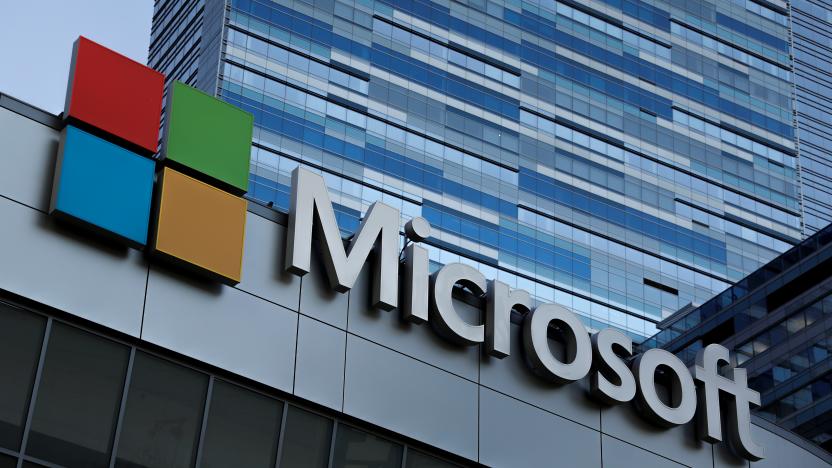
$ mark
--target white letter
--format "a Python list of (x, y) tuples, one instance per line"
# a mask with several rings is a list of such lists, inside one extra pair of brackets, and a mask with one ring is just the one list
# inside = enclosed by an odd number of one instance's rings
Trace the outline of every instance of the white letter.
[(311, 260), (311, 244), (313, 233), (313, 224), (321, 242), (321, 254), (332, 288), (340, 292), (345, 292), (352, 288), (365, 262), (374, 250), (376, 258), (375, 279), (372, 285), (372, 306), (388, 310), (396, 308), (398, 299), (398, 282), (399, 210), (378, 202), (371, 205), (349, 245), (348, 252), (345, 250), (327, 189), (323, 177), (299, 167), (292, 172), (292, 190), (286, 246), (285, 265), (286, 270), (300, 276), (309, 272)]

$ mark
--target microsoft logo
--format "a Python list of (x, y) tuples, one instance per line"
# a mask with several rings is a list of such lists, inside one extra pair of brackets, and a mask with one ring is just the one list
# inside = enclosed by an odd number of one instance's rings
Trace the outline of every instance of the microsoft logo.
[(97, 231), (120, 242), (194, 269), (212, 278), (231, 284), (239, 283), (241, 275), (246, 211), (245, 195), (249, 171), (253, 115), (179, 82), (172, 82), (166, 91), (166, 126), (159, 159), (154, 158), (157, 149), (164, 88), (164, 75), (85, 38), (81, 37), (75, 42), (63, 119), (66, 125), (62, 132), (53, 185), (50, 213)]

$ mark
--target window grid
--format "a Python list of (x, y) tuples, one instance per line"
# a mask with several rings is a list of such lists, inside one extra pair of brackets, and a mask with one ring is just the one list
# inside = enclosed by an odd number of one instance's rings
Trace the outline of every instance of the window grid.
[(404, 440), (360, 427), (356, 424), (306, 406), (302, 403), (289, 400), (245, 385), (178, 361), (154, 350), (144, 349), (135, 345), (41, 312), (9, 302), (4, 297), (0, 302), (0, 320), (4, 320), (2, 315), (10, 310), (42, 317), (46, 319), (43, 331), (42, 342), (31, 392), (27, 403), (25, 424), (20, 444), (17, 450), (0, 446), (0, 462), (7, 460), (16, 463), (16, 467), (38, 466), (57, 468), (64, 466), (26, 454), (28, 441), (39, 392), (42, 386), (42, 379), (48, 348), (55, 324), (61, 324), (91, 335), (95, 339), (115, 343), (129, 348), (129, 354), (116, 422), (111, 435), (112, 441), (108, 467), (112, 468), (118, 465), (119, 444), (124, 428), (124, 418), (134, 371), (134, 364), (137, 354), (143, 354), (152, 359), (156, 359), (190, 372), (196, 372), (208, 377), (197, 436), (196, 451), (189, 466), (200, 466), (205, 452), (206, 431), (210, 417), (213, 390), (218, 380), (245, 392), (250, 392), (269, 399), (280, 405), (281, 411), (278, 431), (274, 436), (277, 441), (277, 449), (274, 453), (274, 468), (281, 468), (281, 461), (285, 446), (285, 435), (287, 431), (287, 416), (291, 407), (330, 421), (331, 426), (327, 467), (342, 466), (343, 460), (335, 460), (338, 427), (345, 427), (399, 448), (401, 452), (400, 467), (406, 467), (407, 453), (413, 449), (422, 457), (428, 456), (437, 468), (450, 468), (461, 465), (431, 453), (427, 446), (415, 448)]

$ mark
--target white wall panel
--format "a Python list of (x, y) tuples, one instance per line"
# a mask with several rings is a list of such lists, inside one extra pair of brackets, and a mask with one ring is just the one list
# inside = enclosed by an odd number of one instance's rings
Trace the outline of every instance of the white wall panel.
[(139, 252), (132, 249), (113, 247), (91, 234), (68, 229), (64, 226), (58, 226), (48, 215), (0, 197), (0, 288), (134, 336), (139, 336), (147, 275), (147, 265)]
[(216, 284), (195, 282), (186, 276), (153, 267), (150, 271), (142, 335), (142, 339), (285, 391), (292, 392), (297, 325), (296, 313), (233, 288)]

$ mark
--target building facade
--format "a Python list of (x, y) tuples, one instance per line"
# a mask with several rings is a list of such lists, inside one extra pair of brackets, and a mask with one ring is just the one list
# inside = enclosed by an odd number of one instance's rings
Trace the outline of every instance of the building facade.
[(806, 235), (820, 230), (832, 221), (832, 210), (829, 187), (832, 180), (832, 161), (827, 142), (832, 133), (829, 94), (831, 77), (829, 71), (832, 61), (832, 38), (829, 34), (831, 4), (824, 1), (798, 0), (791, 2), (791, 20), (793, 36), (794, 73), (796, 101), (797, 133), (800, 152), (800, 170), (802, 186), (804, 223)]
[[(371, 466), (375, 467), (518, 466), (776, 466), (830, 466), (828, 453), (759, 417), (746, 436), (765, 448), (765, 459), (746, 461), (727, 443), (707, 443), (690, 416), (661, 429), (644, 394), (671, 413), (696, 405), (694, 381), (679, 360), (662, 351), (682, 368), (653, 369), (624, 404), (598, 403), (586, 397), (596, 385), (586, 373), (570, 386), (540, 379), (528, 346), (533, 305), (555, 303), (574, 311), (590, 332), (615, 327), (638, 344), (681, 316), (672, 313), (704, 302), (789, 248), (823, 219), (823, 194), (800, 191), (801, 174), (822, 182), (825, 171), (803, 159), (823, 162), (821, 152), (797, 156), (814, 111), (796, 106), (791, 50), (810, 33), (790, 28), (788, 5), (780, 0), (689, 1), (603, 0), (551, 2), (160, 0), (155, 4), (149, 64), (170, 82), (177, 79), (250, 113), (254, 121), (248, 189), (217, 185), (245, 207), (241, 272), (225, 285), (96, 236), (52, 215), (49, 182), (60, 170), (69, 126), (82, 123), (66, 112), (63, 120), (0, 95), (0, 144), (9, 149), (0, 160), (0, 294), (0, 370), (13, 378), (0, 383), (0, 466)], [(449, 343), (435, 319), (419, 324), (371, 305), (369, 268), (350, 286), (333, 285), (332, 260), (315, 256), (303, 278), (286, 272), (284, 247), (292, 227), (292, 173), (300, 167), (323, 175), (341, 234), (350, 237), (375, 201), (399, 211), (402, 223), (421, 216), (433, 226), (421, 245), (428, 249), (430, 272), (455, 263), (532, 295), (526, 310), (506, 313), (503, 360), (489, 339)], [(448, 302), (463, 326), (492, 325), (494, 312), (479, 299), (449, 287)], [(546, 323), (540, 345), (554, 361), (576, 361), (563, 328)], [(165, 114), (161, 167), (200, 172), (170, 158)], [(122, 144), (119, 133), (98, 128), (97, 136)], [(165, 176), (145, 180), (163, 194)], [(811, 90), (804, 81), (797, 88), (797, 102)], [(638, 375), (641, 357), (624, 366)]]
[(828, 273), (832, 259), (832, 227), (827, 226), (700, 307), (679, 313), (660, 326), (664, 329), (644, 345), (659, 346), (678, 354), (688, 364), (693, 364), (697, 350), (711, 343), (719, 343), (734, 351), (738, 364), (748, 369), (749, 385), (761, 393), (761, 407), (755, 411), (759, 416), (800, 434), (829, 450), (832, 431), (830, 424), (830, 397), (832, 393), (830, 369), (830, 353), (832, 346), (829, 317), (832, 312), (832, 285)]
[[(242, 281), (235, 286), (220, 284), (47, 215), (63, 121), (0, 94), (0, 220), (0, 376), (0, 466), (93, 466), (158, 467), (225, 466), (301, 467), (320, 466), (426, 467), (479, 466), (512, 467), (576, 466), (585, 467), (824, 467), (832, 464), (828, 454), (809, 442), (757, 418), (750, 427), (752, 440), (766, 451), (764, 459), (750, 463), (731, 454), (726, 445), (699, 441), (693, 422), (668, 429), (650, 424), (636, 404), (600, 405), (587, 398), (588, 378), (565, 386), (534, 376), (525, 362), (520, 324), (511, 323), (511, 354), (502, 360), (486, 355), (482, 346), (459, 346), (439, 337), (429, 324), (404, 323), (397, 312), (370, 307), (370, 268), (365, 268), (349, 293), (334, 292), (318, 260), (303, 278), (285, 272), (286, 216), (253, 202), (248, 203)], [(486, 314), (478, 303), (456, 302), (456, 311), (474, 323)]]
[(430, 250), (434, 266), (460, 260), (546, 301), (573, 307), (593, 330), (613, 324), (639, 341), (656, 333), (656, 323), (690, 303), (700, 304), (800, 240), (802, 231), (793, 110), (788, 11), (784, 2), (627, 1), (553, 2), (344, 2), (174, 0), (156, 2), (149, 64), (172, 78), (184, 81), (256, 115), (249, 198), (285, 211), (288, 206), (289, 173), (299, 164), (325, 174), (344, 230), (350, 233), (371, 202), (381, 200), (401, 210), (403, 218), (422, 215), (435, 227)]

